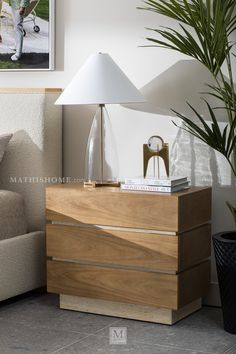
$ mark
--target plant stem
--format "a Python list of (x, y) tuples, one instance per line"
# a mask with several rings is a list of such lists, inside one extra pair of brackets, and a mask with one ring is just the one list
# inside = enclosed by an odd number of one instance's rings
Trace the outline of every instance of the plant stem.
[[(234, 83), (232, 70), (231, 59), (229, 50), (228, 50), (228, 54), (226, 57), (227, 66), (229, 75), (230, 83), (230, 85), (232, 90), (231, 94), (232, 106), (234, 110), (232, 113), (235, 117), (236, 108), (236, 104), (235, 97), (236, 96), (234, 88)], [(233, 149), (233, 161), (234, 169), (236, 169), (236, 145)], [(229, 49), (229, 43), (227, 42), (228, 49)]]
[[(234, 120), (233, 115), (235, 115), (236, 110), (235, 93), (234, 88), (234, 84), (232, 70), (230, 54), (228, 40), (227, 42), (227, 49), (228, 51), (226, 57), (226, 61), (228, 72), (230, 83), (230, 84), (232, 91), (230, 97), (228, 97), (228, 90), (225, 81), (223, 73), (218, 63), (217, 64), (220, 76), (223, 84), (224, 90), (223, 89), (220, 82), (217, 77), (218, 76), (214, 75), (215, 80), (221, 93), (223, 101), (225, 102), (225, 106), (227, 111), (228, 119), (230, 126), (232, 125), (233, 121)], [(233, 149), (232, 154), (232, 161), (228, 160), (232, 169), (234, 176), (236, 176), (236, 145)]]
[(235, 178), (236, 176), (236, 169), (234, 165), (230, 159), (227, 159), (228, 163), (229, 163), (231, 168), (234, 175)]
[[(232, 115), (232, 111), (230, 108), (231, 106), (230, 101), (228, 98), (227, 92), (227, 88), (225, 82), (224, 76), (220, 67), (219, 66), (218, 73), (220, 75), (221, 79), (224, 89), (223, 89), (221, 84), (218, 78), (217, 79), (217, 75), (214, 75), (215, 80), (221, 93), (223, 101), (225, 103), (226, 111), (227, 109), (228, 120), (231, 126), (233, 119)], [(227, 97), (227, 99), (226, 100), (225, 93)]]

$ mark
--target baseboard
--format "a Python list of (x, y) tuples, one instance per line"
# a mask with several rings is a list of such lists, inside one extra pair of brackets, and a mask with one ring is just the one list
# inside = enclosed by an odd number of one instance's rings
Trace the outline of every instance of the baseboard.
[(31, 290), (25, 293), (3, 300), (0, 301), (0, 308), (5, 306), (16, 302), (20, 300), (23, 300), (29, 298), (33, 296), (41, 296), (47, 293), (47, 291), (46, 286), (44, 286), (39, 288)]
[(210, 286), (210, 289), (208, 294), (203, 300), (203, 305), (212, 306), (221, 307), (221, 302), (220, 298), (219, 287), (218, 283), (214, 282), (212, 282)]

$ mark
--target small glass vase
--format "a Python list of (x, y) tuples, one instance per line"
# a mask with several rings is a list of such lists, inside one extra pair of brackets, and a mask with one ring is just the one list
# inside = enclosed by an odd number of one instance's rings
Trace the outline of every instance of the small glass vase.
[(95, 182), (101, 184), (117, 183), (118, 181), (119, 166), (118, 161), (118, 156), (115, 142), (110, 121), (105, 105), (99, 105), (95, 115), (93, 121), (88, 140), (86, 153), (85, 174), (86, 182)]

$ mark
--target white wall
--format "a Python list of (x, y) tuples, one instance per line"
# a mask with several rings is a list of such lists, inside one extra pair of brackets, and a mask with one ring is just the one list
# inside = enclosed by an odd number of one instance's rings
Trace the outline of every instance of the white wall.
[[(12, 72), (0, 73), (0, 87), (65, 87), (90, 54), (100, 51), (109, 53), (137, 87), (141, 88), (183, 57), (179, 54), (162, 49), (138, 47), (147, 43), (144, 38), (147, 33), (143, 27), (155, 27), (162, 24), (168, 25), (163, 19), (152, 13), (137, 10), (135, 6), (140, 6), (142, 0), (95, 0), (91, 1), (73, 0), (56, 0), (56, 70), (52, 72)], [(226, 180), (224, 190), (220, 185), (217, 161), (214, 154), (197, 142), (181, 135), (171, 121), (170, 117), (131, 110), (118, 106), (109, 106), (109, 110), (117, 144), (120, 163), (120, 177), (142, 175), (142, 145), (152, 135), (160, 135), (175, 148), (171, 153), (173, 170), (183, 174), (188, 173), (197, 183), (202, 185), (213, 181), (215, 186), (213, 200), (213, 228), (214, 232), (233, 226), (230, 216), (227, 212), (223, 200), (229, 198), (236, 198), (232, 193), (230, 175), (226, 167), (221, 167)], [(64, 123), (64, 174), (68, 176), (77, 176), (81, 178), (84, 176), (84, 158), (87, 139), (94, 111), (94, 107), (66, 107)], [(181, 85), (176, 90), (185, 89)], [(213, 273), (213, 280), (216, 281), (216, 277)], [(193, 153), (196, 147), (197, 154)], [(193, 79), (192, 85), (196, 85)]]

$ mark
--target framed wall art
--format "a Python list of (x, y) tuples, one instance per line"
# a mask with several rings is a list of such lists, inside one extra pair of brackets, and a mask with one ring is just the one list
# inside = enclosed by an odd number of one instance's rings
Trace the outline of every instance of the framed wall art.
[(55, 0), (0, 0), (0, 11), (1, 15), (0, 20), (0, 71), (43, 70), (54, 70), (54, 50), (55, 4)]

